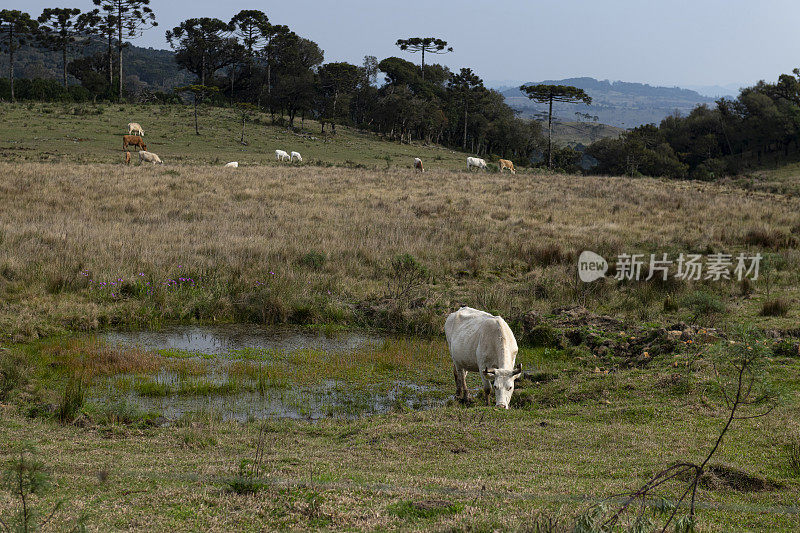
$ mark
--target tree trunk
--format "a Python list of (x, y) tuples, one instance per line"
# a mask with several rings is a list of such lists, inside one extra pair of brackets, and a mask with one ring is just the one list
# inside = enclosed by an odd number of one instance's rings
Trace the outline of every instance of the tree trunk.
[(243, 112), (242, 121), (242, 131), (241, 135), (240, 144), (244, 144), (245, 125), (246, 117), (246, 116)]
[(14, 76), (14, 60), (13, 25), (11, 22), (9, 32), (9, 41), (8, 45), (9, 51), (9, 64), (11, 97), (11, 101), (15, 103)]
[(110, 96), (113, 90), (113, 57), (112, 53), (113, 37), (113, 33), (109, 31), (108, 36), (108, 75), (109, 88), (108, 90)]
[(423, 46), (421, 51), (422, 57), (421, 63), (422, 65), (422, 81), (424, 81), (425, 77), (424, 67), (425, 65), (425, 47)]
[(63, 55), (62, 56), (63, 78), (63, 84), (65, 89), (67, 89), (67, 49), (66, 45), (65, 45), (62, 51)]
[(123, 64), (122, 60), (123, 36), (123, 28), (121, 8), (119, 8), (118, 13), (117, 21), (118, 33), (118, 63), (119, 89), (118, 98), (121, 103), (123, 99)]
[(465, 98), (464, 107), (464, 125), (463, 138), (462, 149), (466, 149), (467, 137), (467, 131), (468, 109), (468, 105), (466, 100)]
[(197, 95), (196, 93), (194, 96), (194, 118), (196, 135), (201, 135), (199, 134), (198, 121), (198, 117), (197, 106), (198, 102)]
[(268, 100), (267, 104), (270, 110), (271, 118), (272, 123), (274, 123), (274, 109), (271, 94), (271, 58), (268, 54), (267, 61), (267, 100)]
[(549, 103), (548, 133), (548, 168), (552, 170), (553, 165), (552, 152), (552, 114), (553, 100), (551, 96)]

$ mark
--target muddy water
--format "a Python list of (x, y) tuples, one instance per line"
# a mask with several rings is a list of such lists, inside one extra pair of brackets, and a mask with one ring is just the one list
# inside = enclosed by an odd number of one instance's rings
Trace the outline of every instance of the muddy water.
[[(315, 350), (346, 357), (355, 350), (372, 346), (379, 346), (388, 340), (381, 336), (348, 332), (331, 335), (305, 330), (269, 329), (256, 326), (228, 325), (224, 326), (188, 326), (171, 328), (159, 331), (113, 332), (104, 335), (103, 340), (110, 345), (141, 348), (154, 351), (178, 352), (209, 364), (206, 376), (193, 376), (213, 385), (223, 385), (234, 379), (238, 384), (228, 393), (181, 394), (181, 377), (174, 372), (163, 371), (154, 376), (117, 375), (92, 387), (87, 400), (100, 405), (123, 405), (140, 411), (154, 413), (169, 422), (195, 415), (211, 415), (217, 418), (241, 421), (280, 418), (315, 420), (328, 417), (352, 419), (387, 412), (394, 409), (424, 409), (443, 404), (444, 394), (425, 385), (406, 381), (384, 382), (372, 388), (354, 390), (345, 383), (328, 380), (315, 387), (290, 385), (277, 388), (255, 387), (255, 383), (229, 377), (226, 370), (236, 352), (243, 350), (273, 350), (276, 357), (298, 350)], [(154, 382), (170, 391), (162, 394), (138, 394), (136, 383), (142, 381)]]
[(112, 332), (105, 335), (103, 340), (113, 345), (136, 346), (150, 350), (178, 350), (216, 355), (223, 355), (233, 351), (245, 349), (271, 349), (285, 351), (292, 351), (302, 349), (314, 349), (334, 353), (343, 353), (372, 344), (383, 343), (384, 337), (358, 333), (337, 333), (329, 336), (319, 332), (300, 331), (288, 329), (271, 329), (258, 326), (242, 325), (225, 325), (223, 326), (179, 326), (158, 331)]

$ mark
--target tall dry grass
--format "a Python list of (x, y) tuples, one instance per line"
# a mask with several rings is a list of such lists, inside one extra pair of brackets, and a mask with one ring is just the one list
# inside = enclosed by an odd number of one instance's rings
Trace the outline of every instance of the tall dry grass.
[[(355, 319), (353, 309), (386, 296), (392, 258), (409, 253), (430, 272), (430, 280), (409, 304), (438, 316), (457, 303), (483, 304), (505, 313), (574, 302), (604, 305), (615, 299), (622, 313), (628, 306), (615, 293), (576, 285), (573, 260), (586, 248), (610, 258), (621, 252), (693, 252), (754, 250), (753, 231), (792, 235), (796, 225), (799, 200), (710, 184), (641, 179), (564, 176), (515, 176), (484, 173), (373, 171), (332, 168), (301, 168), (137, 167), (0, 163), (0, 327), (20, 337), (43, 335), (57, 328), (83, 329), (166, 320), (249, 320), (265, 322), (307, 322)], [(786, 272), (800, 263), (795, 240), (785, 239), (780, 252)], [(659, 295), (638, 297), (661, 309)], [(791, 284), (796, 280), (785, 274), (778, 283)], [(383, 321), (402, 318), (388, 313)]]

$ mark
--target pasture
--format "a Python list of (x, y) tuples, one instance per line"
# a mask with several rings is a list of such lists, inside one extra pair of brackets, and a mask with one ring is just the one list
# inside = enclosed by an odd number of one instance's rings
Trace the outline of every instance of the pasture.
[[(414, 157), (421, 157), (428, 168), (451, 169), (465, 168), (466, 155), (436, 145), (422, 146), (419, 142), (411, 145), (378, 141), (373, 134), (363, 133), (340, 127), (335, 135), (330, 135), (330, 126), (323, 135), (317, 122), (305, 120), (303, 134), (288, 132), (285, 127), (272, 126), (270, 115), (266, 113), (254, 113), (247, 119), (244, 138), (247, 145), (241, 145), (242, 119), (236, 110), (201, 106), (199, 110), (199, 135), (195, 135), (193, 109), (189, 106), (176, 105), (82, 104), (4, 104), (0, 108), (0, 161), (21, 162), (59, 162), (116, 164), (123, 162), (122, 135), (128, 133), (128, 122), (140, 122), (146, 133), (144, 137), (148, 150), (157, 154), (168, 164), (221, 165), (236, 160), (242, 165), (275, 165), (275, 149), (301, 152), (306, 164), (377, 168), (412, 168)], [(295, 124), (298, 128), (301, 124), (299, 117)]]
[[(702, 461), (725, 421), (708, 352), (745, 324), (767, 333), (767, 379), (781, 400), (769, 417), (737, 421), (725, 438), (699, 491), (698, 530), (795, 531), (799, 524), (800, 477), (790, 451), (800, 443), (800, 358), (797, 352), (800, 268), (800, 200), (786, 193), (749, 190), (741, 181), (724, 184), (531, 173), (466, 173), (464, 155), (433, 147), (401, 145), (344, 130), (334, 137), (300, 136), (262, 124), (247, 124), (249, 146), (238, 145), (240, 122), (225, 110), (201, 111), (202, 137), (194, 136), (189, 109), (147, 106), (149, 120), (134, 106), (107, 105), (102, 114), (49, 104), (0, 107), (0, 462), (7, 467), (19, 443), (32, 443), (54, 484), (34, 504), (43, 511), (64, 500), (49, 527), (68, 530), (81, 516), (90, 530), (225, 530), (301, 529), (524, 530), (551, 519), (566, 524), (607, 496), (634, 489), (673, 460)], [(520, 341), (519, 360), (526, 372), (508, 411), (453, 403), (452, 371), (442, 331), (445, 316), (462, 303), (505, 316)], [(102, 338), (105, 333), (177, 325), (286, 328), (334, 339), (360, 330), (383, 339), (370, 347), (354, 347), (333, 356), (324, 350), (236, 351), (228, 355), (116, 346)], [(762, 275), (755, 281), (579, 282), (575, 272), (579, 252), (593, 250), (612, 262), (619, 253), (763, 253)], [(321, 417), (230, 420), (213, 400), (274, 390), (313, 395), (332, 386), (351, 402)], [(129, 120), (142, 123), (148, 148), (163, 157), (165, 166), (123, 166), (121, 137)], [(398, 389), (398, 384), (422, 394), (425, 406), (400, 398), (369, 417), (360, 408)], [(198, 407), (171, 417), (134, 400), (146, 397), (166, 402), (190, 397)], [(303, 153), (304, 164), (293, 167), (273, 161), (275, 148)], [(15, 497), (0, 491), (0, 520), (17, 508)], [(98, 394), (103, 386), (120, 392), (112, 403)], [(424, 175), (410, 168), (416, 155), (426, 163)], [(678, 339), (666, 335), (674, 328), (686, 329)], [(468, 376), (472, 396), (479, 382)], [(240, 169), (221, 168), (236, 159)], [(163, 374), (178, 376), (165, 385)]]

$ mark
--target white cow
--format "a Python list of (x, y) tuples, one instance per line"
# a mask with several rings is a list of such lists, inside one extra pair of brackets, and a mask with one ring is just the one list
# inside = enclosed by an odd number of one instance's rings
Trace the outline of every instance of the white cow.
[(239, 165), (238, 162), (234, 161), (235, 162), (230, 162), (224, 165), (225, 168), (238, 168)]
[(467, 157), (467, 169), (468, 171), (473, 167), (480, 169), (486, 170), (487, 166), (485, 160), (480, 158), (472, 157)]
[(414, 160), (414, 166), (415, 170), (420, 172), (424, 172), (424, 169), (423, 164), (421, 159), (415, 157)]
[(129, 131), (129, 135), (133, 134), (141, 136), (144, 136), (144, 131), (142, 127), (137, 123), (128, 123)]
[(456, 385), (456, 397), (463, 402), (468, 399), (466, 376), (468, 371), (479, 372), (482, 381), (487, 404), (493, 389), (497, 407), (508, 409), (515, 382), (522, 374), (521, 366), (514, 366), (518, 349), (513, 333), (507, 324), (501, 317), (468, 307), (463, 307), (447, 317), (444, 328), (447, 341), (454, 367), (454, 374)]
[(275, 150), (276, 158), (279, 161), (290, 160), (290, 155), (286, 152), (282, 150)]
[(140, 163), (149, 162), (154, 166), (157, 164), (163, 164), (163, 163), (157, 154), (151, 152), (145, 151), (140, 151), (138, 152), (140, 159)]
[(299, 163), (303, 161), (301, 154), (299, 152), (293, 151), (290, 155), (290, 161), (294, 162), (296, 158)]

